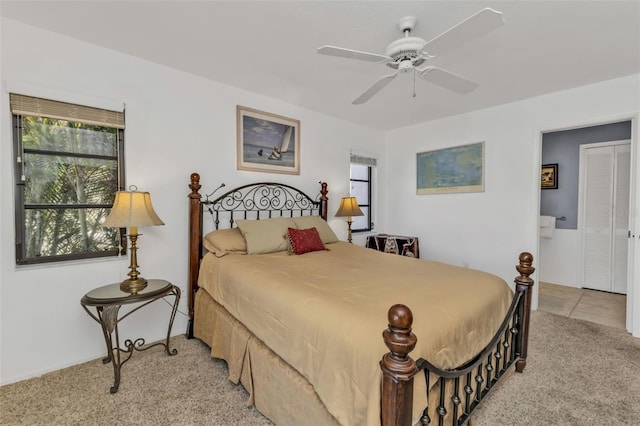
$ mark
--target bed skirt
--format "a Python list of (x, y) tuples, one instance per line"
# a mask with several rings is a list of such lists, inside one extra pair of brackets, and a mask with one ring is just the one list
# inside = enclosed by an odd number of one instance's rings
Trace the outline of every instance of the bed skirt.
[[(249, 394), (247, 405), (254, 406), (261, 413), (276, 424), (284, 426), (297, 426), (302, 424), (312, 426), (330, 426), (340, 424), (328, 411), (310, 384), (300, 373), (285, 362), (211, 297), (203, 288), (196, 293), (195, 305), (194, 337), (198, 338), (211, 348), (211, 357), (226, 361), (229, 372), (229, 380), (236, 384), (241, 383)], [(439, 394), (439, 383), (434, 379), (429, 398), (429, 414), (432, 419), (436, 418), (435, 412)], [(415, 380), (425, 380), (419, 375)], [(512, 375), (513, 369), (507, 375)]]
[(236, 384), (240, 382), (250, 395), (246, 405), (254, 405), (258, 411), (278, 425), (314, 425), (323, 426), (340, 425), (337, 421), (327, 410), (307, 380), (268, 348), (220, 305), (211, 298), (207, 292), (202, 289), (196, 293), (195, 306), (194, 336), (206, 343), (211, 349), (211, 356), (228, 362), (229, 380)]

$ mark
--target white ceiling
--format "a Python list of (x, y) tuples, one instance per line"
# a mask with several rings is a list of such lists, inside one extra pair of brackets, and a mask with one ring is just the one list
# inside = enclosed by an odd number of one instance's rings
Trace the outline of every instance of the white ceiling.
[[(102, 46), (233, 86), (276, 98), (350, 121), (386, 130), (640, 72), (640, 1), (278, 1), (50, 1), (2, 1), (0, 12), (2, 16)], [(367, 103), (353, 106), (350, 102), (390, 70), (384, 65), (319, 55), (315, 49), (326, 44), (383, 54), (387, 44), (401, 36), (396, 26), (398, 18), (415, 15), (419, 22), (412, 34), (428, 41), (484, 7), (490, 7), (503, 12), (506, 25), (455, 50), (437, 57), (429, 63), (478, 82), (480, 87), (466, 96), (453, 93), (420, 79), (416, 81), (416, 98), (412, 97), (413, 74), (401, 75)]]

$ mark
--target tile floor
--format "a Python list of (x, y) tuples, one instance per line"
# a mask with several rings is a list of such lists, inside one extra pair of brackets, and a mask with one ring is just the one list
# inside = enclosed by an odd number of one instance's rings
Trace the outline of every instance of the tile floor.
[(571, 287), (541, 282), (539, 290), (539, 310), (578, 319), (584, 320), (624, 329), (626, 320), (626, 296), (624, 295)]

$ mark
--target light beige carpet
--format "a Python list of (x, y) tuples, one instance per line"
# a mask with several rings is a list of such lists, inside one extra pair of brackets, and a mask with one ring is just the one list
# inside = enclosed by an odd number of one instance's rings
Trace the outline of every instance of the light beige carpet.
[[(135, 354), (123, 368), (120, 390), (115, 396), (108, 392), (113, 380), (112, 367), (97, 360), (0, 388), (0, 425), (271, 425), (269, 421), (244, 403), (247, 395), (243, 388), (228, 382), (225, 362), (210, 359), (208, 348), (200, 342), (179, 336), (171, 340), (180, 353), (170, 358), (159, 348)], [(475, 426), (516, 425), (603, 425), (640, 425), (640, 339), (634, 339), (623, 330), (537, 311), (533, 313), (528, 364), (523, 374), (514, 374), (507, 382), (496, 388), (473, 417)]]

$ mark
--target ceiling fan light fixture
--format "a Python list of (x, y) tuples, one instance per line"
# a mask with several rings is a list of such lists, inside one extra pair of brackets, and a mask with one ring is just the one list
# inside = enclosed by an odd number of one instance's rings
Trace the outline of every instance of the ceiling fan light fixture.
[(387, 66), (397, 71), (393, 74), (384, 77), (377, 81), (362, 94), (351, 103), (356, 104), (361, 104), (367, 101), (392, 81), (398, 73), (407, 73), (414, 70), (414, 87), (416, 74), (421, 78), (444, 88), (460, 94), (469, 93), (477, 87), (476, 83), (448, 71), (432, 66), (417, 68), (429, 60), (449, 50), (466, 43), (491, 31), (504, 24), (504, 19), (501, 12), (489, 8), (485, 8), (427, 42), (422, 38), (410, 36), (411, 32), (417, 23), (417, 19), (412, 16), (403, 17), (398, 22), (398, 27), (403, 33), (403, 37), (392, 42), (386, 47), (384, 55), (332, 46), (321, 46), (317, 53), (371, 62), (383, 63)]
[(402, 73), (407, 73), (414, 69), (414, 65), (411, 60), (406, 59), (408, 60), (402, 60), (398, 65), (398, 71)]

